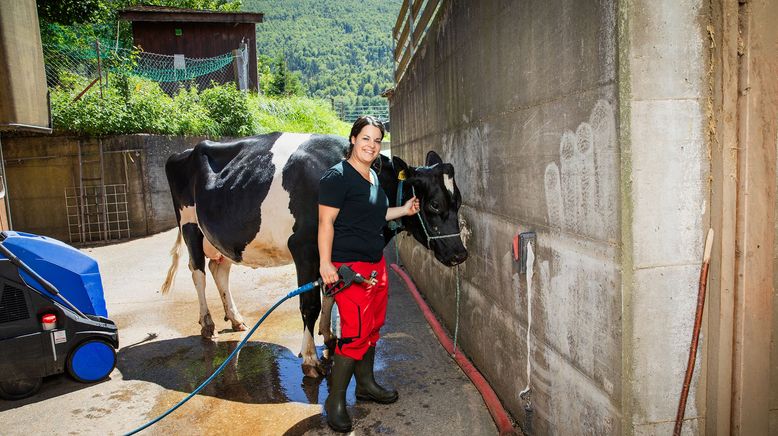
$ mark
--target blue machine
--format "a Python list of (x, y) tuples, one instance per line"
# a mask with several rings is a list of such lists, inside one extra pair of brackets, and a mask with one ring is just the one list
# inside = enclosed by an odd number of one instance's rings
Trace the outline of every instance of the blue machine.
[(40, 388), (42, 377), (67, 371), (74, 379), (83, 382), (94, 382), (107, 378), (116, 365), (116, 350), (119, 346), (117, 326), (108, 319), (98, 265), (94, 259), (74, 248), (57, 240), (25, 232), (0, 232), (0, 346), (0, 397), (7, 399), (19, 399), (33, 394)]

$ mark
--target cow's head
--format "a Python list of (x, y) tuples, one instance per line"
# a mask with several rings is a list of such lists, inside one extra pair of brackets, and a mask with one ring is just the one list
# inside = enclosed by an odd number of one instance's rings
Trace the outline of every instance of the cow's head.
[(411, 167), (398, 157), (393, 157), (391, 166), (393, 171), (382, 172), (382, 176), (395, 178), (392, 188), (386, 191), (392, 205), (396, 205), (396, 194), (399, 183), (398, 179), (404, 179), (402, 201), (407, 201), (414, 194), (419, 198), (421, 207), (419, 214), (403, 218), (403, 226), (422, 244), (433, 250), (436, 258), (445, 265), (452, 266), (462, 263), (469, 256), (460, 236), (458, 213), (461, 203), (461, 195), (455, 182), (454, 167), (449, 163), (444, 163), (437, 153), (430, 151), (427, 155), (425, 167)]

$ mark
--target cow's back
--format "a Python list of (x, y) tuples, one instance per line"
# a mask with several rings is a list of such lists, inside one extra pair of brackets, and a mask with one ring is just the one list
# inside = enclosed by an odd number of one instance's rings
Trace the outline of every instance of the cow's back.
[(180, 225), (182, 211), (185, 220), (196, 222), (208, 241), (220, 252), (234, 262), (254, 266), (272, 266), (292, 262), (287, 241), (293, 230), (304, 227), (314, 240), (317, 219), (318, 183), (324, 171), (342, 159), (348, 144), (347, 139), (334, 136), (274, 133), (223, 143), (204, 141), (187, 151), (171, 156), (166, 164), (166, 171)]

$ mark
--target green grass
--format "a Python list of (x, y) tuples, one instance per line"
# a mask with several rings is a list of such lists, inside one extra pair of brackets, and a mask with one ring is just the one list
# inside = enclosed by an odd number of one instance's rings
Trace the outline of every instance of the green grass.
[(252, 94), (249, 98), (249, 110), (258, 127), (258, 133), (265, 133), (275, 131), (286, 132), (332, 134), (343, 136), (348, 136), (351, 126), (339, 119), (326, 101), (304, 97), (295, 96), (289, 97), (270, 97)]

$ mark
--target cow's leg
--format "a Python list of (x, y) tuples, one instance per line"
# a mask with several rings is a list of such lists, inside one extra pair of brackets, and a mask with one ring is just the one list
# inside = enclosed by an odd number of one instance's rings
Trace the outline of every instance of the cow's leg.
[[(303, 359), (302, 369), (305, 376), (316, 377), (323, 375), (324, 371), (319, 360), (315, 345), (313, 331), (321, 309), (321, 303), (318, 289), (300, 294), (300, 309), (304, 326), (303, 333), (302, 349), (300, 355)], [(319, 257), (315, 238), (304, 242), (299, 234), (317, 235), (315, 230), (311, 232), (298, 232), (290, 237), (288, 245), (296, 266), (298, 281), (298, 286), (314, 281), (318, 277)]]
[(221, 260), (209, 259), (209, 268), (213, 277), (224, 307), (225, 315), (224, 321), (230, 321), (234, 331), (245, 331), (247, 328), (240, 314), (232, 297), (229, 287), (229, 273), (231, 268), (232, 262), (222, 256)]
[(329, 361), (334, 353), (336, 342), (336, 338), (331, 329), (331, 319), (332, 309), (334, 305), (334, 298), (332, 297), (322, 296), (322, 302), (321, 317), (319, 321), (319, 325), (318, 334), (323, 336), (323, 338), (326, 348), (323, 353), (323, 358)]
[(205, 256), (203, 248), (203, 241), (204, 237), (197, 224), (191, 223), (182, 225), (182, 233), (189, 252), (189, 268), (192, 273), (192, 277), (198, 296), (200, 309), (199, 320), (201, 327), (201, 335), (205, 338), (211, 339), (216, 336), (214, 323), (209, 312), (206, 300), (205, 291), (206, 284), (205, 273)]

